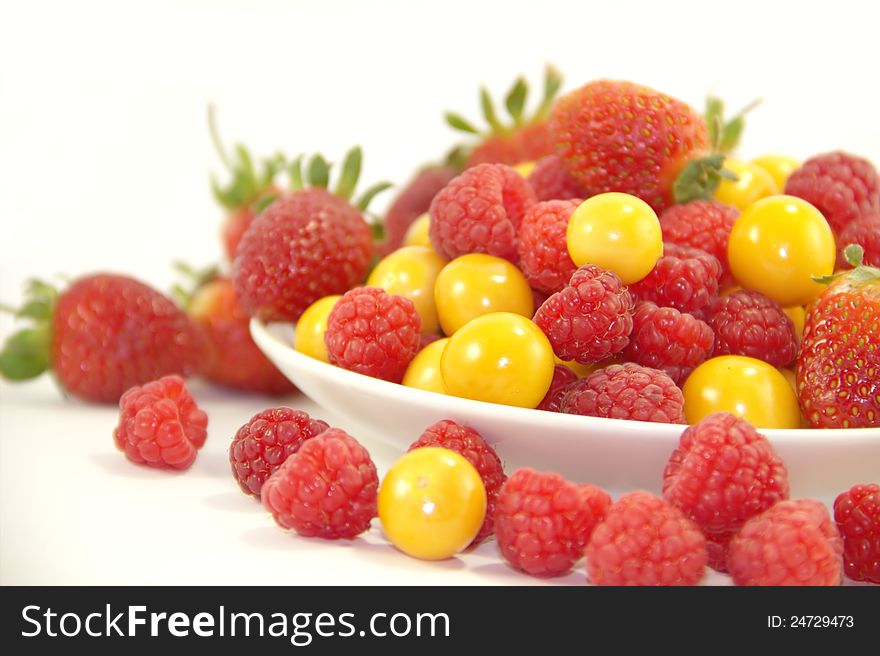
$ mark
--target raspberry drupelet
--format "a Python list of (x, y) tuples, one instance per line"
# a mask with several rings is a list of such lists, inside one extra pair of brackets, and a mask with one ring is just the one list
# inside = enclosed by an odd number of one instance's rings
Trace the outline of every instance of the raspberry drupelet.
[(834, 518), (844, 542), (844, 570), (847, 576), (854, 580), (880, 584), (880, 484), (858, 484), (837, 497), (834, 504)]
[(649, 300), (662, 307), (673, 307), (682, 312), (690, 312), (699, 310), (708, 304), (717, 294), (722, 273), (722, 268), (718, 259), (703, 250), (671, 243), (664, 243), (663, 256), (658, 260), (653, 269), (646, 277), (628, 288), (636, 301)]
[(554, 368), (554, 372), (549, 389), (544, 398), (536, 409), (554, 412), (561, 412), (560, 405), (567, 389), (573, 383), (578, 380), (578, 376), (569, 367), (558, 364)]
[(722, 268), (720, 284), (724, 288), (734, 282), (728, 263), (727, 248), (730, 232), (740, 213), (738, 208), (713, 200), (695, 200), (688, 203), (673, 205), (662, 212), (659, 218), (664, 241), (703, 250), (717, 258)]
[(555, 200), (537, 203), (526, 212), (519, 229), (518, 244), (519, 266), (532, 288), (550, 294), (556, 293), (564, 288), (577, 268), (568, 253), (566, 232), (570, 217), (581, 201), (576, 200)]

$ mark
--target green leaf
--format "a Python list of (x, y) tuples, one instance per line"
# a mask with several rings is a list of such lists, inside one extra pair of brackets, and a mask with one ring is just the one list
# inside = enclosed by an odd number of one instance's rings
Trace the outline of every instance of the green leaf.
[(297, 191), (304, 188), (303, 173), (302, 169), (303, 155), (299, 155), (295, 160), (288, 165), (289, 184), (291, 191)]
[(269, 186), (273, 183), (276, 176), (279, 172), (285, 168), (286, 164), (286, 157), (281, 153), (276, 153), (274, 156), (263, 161), (263, 172), (259, 181), (259, 185), (261, 189)]
[(516, 81), (505, 98), (505, 105), (516, 126), (520, 126), (523, 121), (523, 114), (528, 92), (528, 86), (524, 78), (521, 75)]
[(862, 246), (854, 243), (846, 246), (844, 250), (844, 259), (854, 268), (861, 266), (863, 262), (864, 250)]
[(723, 128), (723, 100), (710, 96), (706, 100), (706, 106), (704, 116), (707, 127), (709, 144), (713, 151), (716, 152), (716, 147), (719, 142), (721, 132)]
[(327, 161), (320, 154), (316, 154), (311, 160), (308, 166), (307, 176), (309, 184), (314, 187), (327, 188), (329, 181), (329, 175), (330, 167)]
[(0, 353), (0, 375), (10, 380), (20, 381), (37, 377), (50, 367), (49, 351), (50, 341), (50, 335), (48, 325), (44, 324), (36, 327), (24, 329), (10, 336), (6, 341), (3, 349)]
[(257, 214), (261, 213), (268, 207), (276, 200), (278, 199), (279, 194), (275, 193), (271, 193), (260, 197), (254, 204), (253, 211)]
[(231, 171), (233, 167), (224, 147), (217, 128), (215, 110), (213, 104), (208, 104), (208, 122), (210, 137), (217, 153), (226, 169)]
[(46, 321), (50, 319), (54, 310), (54, 303), (43, 299), (31, 300), (27, 302), (15, 313), (17, 318), (28, 318), (40, 321)]
[(563, 78), (560, 72), (551, 65), (547, 65), (545, 72), (543, 96), (540, 104), (534, 115), (533, 120), (538, 120), (546, 117), (550, 111), (563, 82)]
[(444, 115), (446, 121), (448, 125), (455, 129), (466, 133), (479, 135), (479, 130), (463, 117), (453, 112), (446, 112)]
[(362, 151), (359, 146), (355, 146), (346, 155), (343, 164), (343, 169), (335, 190), (335, 194), (347, 200), (350, 200), (356, 187), (358, 179), (360, 175), (362, 162)]
[(724, 153), (728, 153), (734, 150), (738, 144), (745, 124), (743, 115), (738, 115), (722, 127), (717, 143), (717, 152)]
[(724, 154), (715, 154), (704, 158), (690, 162), (682, 171), (673, 185), (673, 194), (676, 203), (685, 203), (694, 200), (710, 200), (721, 181), (721, 177), (727, 177), (721, 173), (731, 173), (722, 169)]
[(362, 212), (366, 212), (370, 203), (374, 197), (383, 191), (393, 186), (391, 182), (379, 182), (365, 190), (356, 203), (356, 207)]
[(485, 118), (491, 129), (494, 134), (502, 134), (506, 132), (506, 129), (498, 118), (490, 95), (488, 91), (485, 87), (481, 87), (480, 92), (480, 99), (482, 111)]

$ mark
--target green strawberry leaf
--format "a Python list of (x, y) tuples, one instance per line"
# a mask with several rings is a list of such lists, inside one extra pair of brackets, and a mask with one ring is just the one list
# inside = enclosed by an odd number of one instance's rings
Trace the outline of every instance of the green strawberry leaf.
[(455, 129), (466, 133), (478, 135), (480, 134), (479, 130), (463, 117), (458, 114), (451, 112), (446, 112), (444, 115), (448, 125)]
[(497, 116), (492, 99), (488, 91), (485, 87), (481, 87), (480, 92), (480, 101), (483, 114), (486, 121), (494, 134), (502, 134), (507, 132), (507, 128), (501, 123)]
[(299, 155), (295, 160), (288, 165), (289, 186), (292, 191), (297, 191), (304, 188), (304, 181), (302, 168), (303, 156)]
[(0, 351), (0, 375), (9, 380), (17, 381), (26, 380), (37, 377), (50, 368), (50, 333), (48, 321), (37, 326), (20, 330), (7, 338), (2, 351)]
[(366, 212), (370, 203), (374, 197), (383, 191), (393, 186), (392, 182), (379, 182), (365, 190), (356, 202), (355, 205), (361, 212)]
[(695, 200), (710, 200), (723, 178), (735, 181), (737, 178), (735, 174), (723, 167), (725, 156), (719, 153), (689, 162), (675, 181), (673, 187), (674, 201), (679, 204), (685, 203)]
[(521, 126), (523, 122), (523, 114), (528, 92), (528, 86), (524, 78), (519, 76), (505, 98), (505, 106), (509, 114), (513, 118), (515, 127)]
[(329, 181), (330, 164), (320, 154), (316, 154), (312, 158), (308, 166), (307, 173), (307, 177), (310, 185), (314, 187), (327, 188)]
[(350, 200), (355, 190), (361, 169), (362, 161), (362, 151), (360, 147), (356, 146), (347, 153), (344, 160), (342, 173), (338, 182), (334, 193), (342, 198), (346, 200)]

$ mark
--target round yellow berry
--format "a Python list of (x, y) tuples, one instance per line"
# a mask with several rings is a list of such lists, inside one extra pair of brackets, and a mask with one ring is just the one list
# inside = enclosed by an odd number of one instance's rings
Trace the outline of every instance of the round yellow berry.
[(327, 319), (336, 302), (342, 297), (338, 295), (332, 295), (321, 298), (310, 305), (303, 313), (297, 322), (294, 339), (294, 349), (312, 358), (325, 362), (329, 362), (327, 350), (323, 339), (327, 329)]
[(770, 174), (780, 192), (784, 190), (789, 175), (801, 166), (801, 162), (795, 158), (783, 155), (767, 154), (753, 159), (752, 163), (758, 165)]
[(421, 246), (433, 248), (429, 237), (430, 219), (430, 215), (426, 213), (421, 215), (411, 223), (406, 232), (403, 241), (403, 246)]
[(437, 276), (447, 262), (429, 248), (421, 246), (407, 246), (394, 251), (380, 261), (369, 275), (367, 285), (384, 289), (388, 293), (405, 297), (413, 301), (422, 323), (422, 332), (436, 332), (438, 325), (437, 310), (434, 299), (434, 287)]
[(780, 193), (772, 175), (756, 164), (729, 159), (724, 159), (723, 168), (737, 175), (737, 181), (722, 179), (714, 194), (716, 200), (743, 210), (762, 198)]
[(446, 394), (447, 390), (440, 371), (440, 360), (444, 349), (448, 341), (447, 337), (430, 343), (419, 351), (409, 365), (402, 380), (402, 385), (439, 393)]

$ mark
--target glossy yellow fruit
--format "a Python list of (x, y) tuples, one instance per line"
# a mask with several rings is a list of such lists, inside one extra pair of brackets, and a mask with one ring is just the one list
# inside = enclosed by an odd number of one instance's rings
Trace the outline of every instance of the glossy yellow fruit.
[(733, 276), (743, 287), (759, 291), (785, 307), (807, 304), (825, 288), (813, 280), (813, 276), (823, 276), (833, 273), (836, 257), (836, 247), (832, 231), (822, 214), (808, 202), (792, 196), (778, 195), (759, 200), (742, 213), (732, 228), (728, 245), (728, 259)]
[[(778, 370), (789, 384), (793, 392), (797, 397), (796, 373), (793, 369), (783, 368)], [(811, 428), (811, 426), (801, 410), (800, 415), (800, 428)]]
[(554, 355), (554, 363), (557, 365), (562, 365), (568, 368), (580, 378), (586, 377), (598, 370), (614, 364), (619, 364), (622, 362), (618, 357), (609, 358), (600, 362), (585, 365), (573, 360), (569, 361), (564, 361)]
[(735, 181), (723, 179), (714, 193), (715, 199), (743, 210), (747, 208), (755, 202), (763, 198), (780, 193), (780, 190), (771, 175), (761, 167), (755, 164), (727, 158), (722, 166), (736, 175), (738, 179)]
[(340, 295), (332, 295), (321, 298), (310, 305), (301, 316), (296, 325), (294, 341), (294, 349), (310, 357), (325, 362), (329, 362), (327, 351), (324, 340), (324, 335), (327, 329), (327, 318), (336, 303), (341, 297)]
[(486, 510), (486, 492), (478, 472), (464, 457), (448, 449), (432, 447), (422, 447), (409, 452), (394, 463), (383, 480), (378, 495), (378, 515), (386, 536), (401, 551), (416, 558), (434, 560), (449, 558), (467, 547), (479, 531), (484, 519)]
[(531, 174), (534, 169), (536, 165), (536, 161), (525, 161), (515, 165), (513, 168), (524, 178), (527, 178)]
[(425, 213), (420, 216), (411, 223), (406, 232), (403, 241), (403, 246), (423, 246), (433, 249), (429, 236), (430, 220), (429, 214)]
[(429, 344), (420, 350), (409, 365), (402, 380), (402, 385), (439, 393), (446, 394), (447, 390), (440, 369), (440, 361), (442, 353), (449, 339), (443, 338)]
[(445, 334), (451, 335), (474, 318), (493, 312), (510, 312), (529, 317), (534, 315), (534, 301), (531, 289), (525, 277), (518, 268), (506, 260), (486, 254), (467, 254), (453, 260), (444, 267), (437, 277), (434, 289), (434, 297), (441, 326)]
[(800, 411), (795, 393), (782, 373), (774, 367), (763, 361), (743, 356), (719, 356), (706, 361), (696, 368), (687, 378), (682, 389), (685, 402), (684, 409), (687, 422), (692, 424), (715, 412), (730, 412), (747, 420), (755, 426), (761, 428), (798, 428), (800, 424)]
[(478, 317), (459, 329), (449, 340), (441, 357), (441, 372), (449, 394), (460, 397), (520, 407), (535, 408), (547, 393), (553, 376), (554, 366), (554, 354), (548, 339), (536, 324), (523, 316), (506, 312), (497, 312)]
[(651, 271), (663, 252), (662, 233), (657, 215), (649, 205), (637, 197), (622, 193), (612, 192), (593, 196), (579, 205), (570, 218), (567, 230), (567, 247), (573, 262), (578, 266), (593, 264), (616, 273), (624, 284), (632, 284), (642, 279)]
[(394, 251), (380, 261), (369, 275), (367, 285), (381, 288), (390, 294), (402, 296), (413, 301), (422, 323), (422, 332), (436, 332), (438, 325), (437, 310), (434, 299), (434, 286), (437, 277), (447, 262), (428, 247), (420, 246), (407, 246)]
[(767, 154), (753, 159), (752, 163), (758, 165), (770, 174), (780, 192), (784, 190), (785, 184), (790, 174), (801, 166), (801, 162), (795, 158), (783, 155)]
[(801, 340), (803, 336), (803, 331), (805, 320), (805, 308), (801, 305), (783, 308), (783, 310), (793, 322), (797, 339)]

